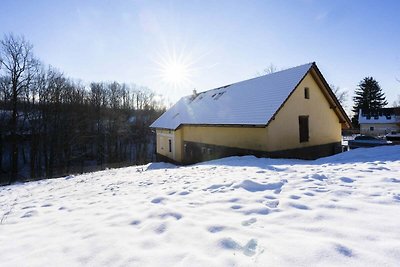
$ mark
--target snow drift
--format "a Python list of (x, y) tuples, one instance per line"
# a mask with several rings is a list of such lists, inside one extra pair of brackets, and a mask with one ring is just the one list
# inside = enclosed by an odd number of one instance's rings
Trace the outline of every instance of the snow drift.
[(168, 164), (159, 163), (15, 185), (0, 188), (0, 257), (2, 266), (190, 266), (397, 266), (400, 261), (400, 146), (356, 150), (314, 161), (267, 159), (258, 159), (252, 156), (228, 158), (186, 167), (178, 167)]

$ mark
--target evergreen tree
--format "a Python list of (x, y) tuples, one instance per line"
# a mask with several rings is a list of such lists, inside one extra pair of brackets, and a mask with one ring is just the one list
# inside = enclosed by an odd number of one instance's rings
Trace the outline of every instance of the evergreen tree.
[(355, 95), (353, 98), (354, 104), (352, 112), (354, 112), (353, 123), (354, 125), (358, 126), (358, 121), (359, 113), (360, 109), (364, 110), (369, 109), (376, 109), (383, 108), (388, 103), (382, 90), (377, 81), (372, 77), (366, 77), (359, 83), (358, 87), (355, 91)]

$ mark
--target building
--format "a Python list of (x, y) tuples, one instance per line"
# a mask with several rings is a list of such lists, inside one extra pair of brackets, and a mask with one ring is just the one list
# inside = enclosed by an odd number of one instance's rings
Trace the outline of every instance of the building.
[(371, 109), (360, 110), (359, 115), (360, 133), (365, 135), (380, 136), (385, 135), (389, 133), (396, 132), (400, 132), (400, 108), (380, 108), (382, 109), (369, 110)]
[(166, 160), (178, 163), (186, 164), (235, 155), (245, 155), (250, 154), (258, 156), (312, 159), (337, 153), (341, 151), (341, 130), (349, 128), (351, 124), (349, 119), (314, 62), (296, 67), (218, 88), (184, 97), (162, 115), (150, 127), (156, 128), (157, 144), (157, 155), (159, 160)]

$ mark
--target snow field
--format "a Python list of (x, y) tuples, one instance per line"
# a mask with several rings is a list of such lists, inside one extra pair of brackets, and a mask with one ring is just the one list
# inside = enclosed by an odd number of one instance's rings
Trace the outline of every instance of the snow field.
[(14, 185), (0, 188), (0, 255), (2, 266), (235, 266), (398, 266), (400, 259), (400, 146), (359, 149), (315, 161), (286, 160), (282, 159), (258, 159), (252, 156), (228, 158), (186, 167), (179, 167), (163, 163), (155, 163), (144, 166), (116, 169), (82, 175)]

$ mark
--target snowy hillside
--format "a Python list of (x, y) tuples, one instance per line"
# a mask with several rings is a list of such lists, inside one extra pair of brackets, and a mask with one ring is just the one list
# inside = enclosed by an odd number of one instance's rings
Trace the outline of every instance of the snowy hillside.
[(0, 188), (0, 266), (284, 266), (400, 266), (400, 146), (356, 150), (314, 161), (258, 159), (253, 157), (233, 157), (192, 166), (180, 167), (162, 163), (92, 173), (78, 176), (27, 183)]

